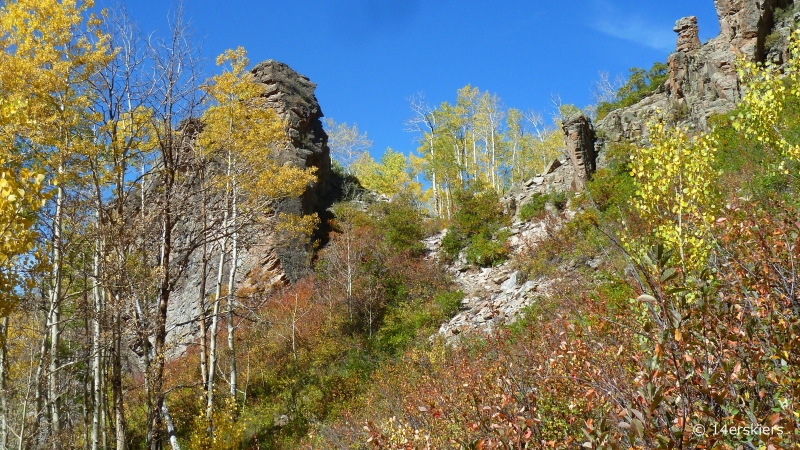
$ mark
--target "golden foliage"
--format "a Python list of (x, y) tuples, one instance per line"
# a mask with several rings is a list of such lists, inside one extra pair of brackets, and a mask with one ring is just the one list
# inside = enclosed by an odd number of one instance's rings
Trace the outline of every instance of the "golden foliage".
[[(800, 97), (800, 30), (795, 30), (791, 37), (790, 50), (791, 56), (786, 65), (779, 67), (769, 63), (761, 64), (740, 60), (739, 76), (746, 82), (746, 93), (741, 103), (741, 111), (737, 116), (732, 118), (734, 129), (744, 133), (746, 137), (755, 139), (767, 146), (776, 149), (785, 157), (800, 162), (800, 145), (790, 142), (786, 136), (787, 124), (785, 123), (788, 118), (785, 111), (789, 97)], [(784, 173), (788, 174), (785, 163), (779, 166)]]
[[(653, 122), (649, 124), (651, 146), (635, 147), (631, 155), (631, 175), (634, 179), (636, 194), (632, 203), (636, 212), (647, 223), (654, 238), (680, 255), (684, 270), (705, 267), (711, 245), (708, 234), (708, 226), (713, 223), (716, 207), (714, 203), (714, 188), (718, 175), (712, 167), (716, 150), (714, 140), (707, 134), (695, 138), (690, 137), (687, 131), (681, 128), (671, 129), (661, 122)], [(633, 242), (626, 242), (628, 250), (636, 256), (642, 256), (647, 247)]]
[(213, 77), (203, 88), (208, 95), (210, 105), (203, 116), (203, 129), (198, 138), (198, 144), (205, 156), (227, 161), (227, 173), (218, 180), (229, 191), (234, 183), (241, 208), (247, 210), (262, 210), (269, 207), (274, 200), (300, 196), (310, 184), (316, 182), (315, 169), (301, 168), (282, 163), (281, 151), (286, 144), (285, 124), (266, 103), (264, 86), (257, 82), (246, 68), (249, 63), (244, 49), (240, 47), (235, 50), (228, 50), (217, 58), (217, 65), (228, 65), (228, 69), (221, 74)]
[[(106, 38), (98, 29), (98, 21), (93, 15), (86, 19), (87, 10), (93, 6), (93, 1), (19, 0), (5, 2), (0, 10), (0, 161), (4, 165), (0, 175), (0, 238), (0, 296), (12, 299), (20, 285), (19, 269), (28, 262), (46, 259), (34, 249), (36, 213), (48, 197), (45, 192), (45, 170), (33, 168), (39, 166), (58, 167), (73, 153), (91, 148), (74, 130), (85, 128), (89, 119), (85, 112), (91, 103), (91, 97), (79, 86), (109, 60)], [(44, 151), (44, 157), (31, 161), (31, 155)]]
[[(235, 400), (228, 398), (220, 408), (215, 409), (210, 420), (206, 417), (205, 408), (201, 407), (194, 421), (192, 437), (188, 446), (189, 450), (236, 450), (241, 448), (246, 425), (243, 421), (237, 420), (236, 414), (237, 408)], [(211, 428), (213, 422), (213, 432), (209, 435), (207, 431)]]

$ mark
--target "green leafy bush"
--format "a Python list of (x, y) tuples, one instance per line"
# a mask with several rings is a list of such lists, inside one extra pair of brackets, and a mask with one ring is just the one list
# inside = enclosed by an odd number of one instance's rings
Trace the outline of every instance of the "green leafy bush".
[(387, 310), (383, 324), (377, 334), (375, 345), (376, 349), (386, 354), (394, 355), (398, 352), (407, 348), (421, 337), (419, 335), (429, 335), (435, 332), (441, 323), (450, 319), (457, 311), (464, 296), (463, 292), (441, 291), (435, 294), (432, 302), (420, 299), (406, 303), (400, 303), (391, 307)]
[(661, 62), (656, 62), (649, 71), (639, 68), (631, 68), (629, 78), (625, 84), (617, 90), (615, 102), (603, 102), (598, 105), (597, 114), (597, 120), (604, 118), (612, 111), (621, 108), (633, 105), (656, 91), (668, 78), (667, 72), (668, 66)]
[(502, 262), (508, 257), (508, 249), (504, 244), (505, 239), (503, 237), (507, 238), (507, 235), (502, 234), (493, 239), (487, 239), (484, 235), (478, 234), (472, 237), (470, 244), (465, 250), (467, 262), (482, 267), (486, 267), (493, 266)]
[(563, 211), (566, 206), (567, 200), (567, 196), (565, 192), (551, 192), (546, 194), (539, 193), (535, 193), (527, 203), (520, 208), (519, 217), (523, 220), (527, 221), (535, 218), (540, 217), (544, 214), (547, 203), (551, 203), (558, 211)]
[(392, 202), (379, 205), (380, 214), (379, 227), (384, 233), (384, 239), (392, 248), (397, 253), (407, 252), (414, 256), (420, 256), (426, 248), (421, 241), (424, 237), (423, 217), (418, 206), (418, 202), (412, 195), (400, 193)]
[(502, 261), (507, 257), (507, 252), (504, 248), (504, 242), (507, 236), (503, 237), (498, 231), (507, 224), (508, 219), (503, 213), (497, 192), (492, 190), (478, 192), (474, 189), (470, 189), (459, 192), (455, 195), (456, 210), (447, 233), (443, 240), (442, 247), (445, 253), (451, 258), (457, 257), (461, 250), (466, 250), (467, 259), (473, 264), (481, 266), (490, 266)]

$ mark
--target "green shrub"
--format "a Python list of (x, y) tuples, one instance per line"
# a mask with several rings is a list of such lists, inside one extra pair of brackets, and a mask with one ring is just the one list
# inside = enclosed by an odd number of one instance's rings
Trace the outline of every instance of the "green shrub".
[(505, 239), (501, 239), (499, 236), (494, 239), (487, 239), (484, 235), (478, 234), (472, 237), (470, 244), (466, 247), (465, 252), (467, 261), (480, 267), (488, 267), (493, 266), (502, 262), (508, 257), (508, 249), (504, 243)]
[(458, 254), (465, 246), (465, 239), (460, 230), (454, 228), (450, 228), (442, 239), (442, 248), (446, 254), (452, 258), (456, 258)]
[(545, 212), (546, 198), (546, 194), (535, 193), (528, 202), (521, 207), (519, 211), (519, 215), (520, 219), (527, 221), (540, 216)]
[(421, 241), (424, 237), (423, 217), (418, 206), (418, 202), (413, 196), (406, 194), (400, 194), (391, 202), (379, 205), (379, 213), (381, 217), (378, 222), (380, 228), (384, 233), (384, 239), (396, 253), (408, 252), (413, 256), (419, 256), (424, 252), (425, 246)]
[(561, 191), (559, 192), (552, 192), (548, 194), (549, 200), (554, 206), (557, 210), (562, 211), (566, 208), (566, 205), (568, 200), (566, 192)]
[(538, 193), (533, 194), (530, 200), (520, 208), (519, 215), (520, 219), (527, 221), (536, 218), (540, 217), (545, 213), (547, 203), (551, 203), (557, 210), (562, 211), (565, 209), (567, 201), (567, 194), (564, 192), (551, 192), (546, 194)]
[(382, 326), (376, 335), (375, 348), (385, 354), (394, 355), (407, 348), (421, 336), (426, 336), (434, 333), (441, 323), (450, 319), (458, 310), (464, 296), (463, 292), (439, 291), (434, 296), (433, 301), (416, 300), (411, 302), (401, 303), (393, 306), (388, 309)]
[(452, 258), (456, 258), (461, 251), (467, 249), (467, 258), (471, 263), (481, 266), (493, 265), (505, 259), (507, 252), (504, 248), (505, 237), (500, 236), (499, 230), (508, 223), (508, 218), (504, 215), (499, 200), (499, 194), (493, 190), (479, 192), (473, 188), (456, 193), (455, 198), (456, 210), (447, 233), (443, 239), (442, 247), (446, 255)]
[(648, 72), (640, 68), (631, 68), (629, 78), (625, 84), (617, 90), (615, 102), (603, 102), (598, 105), (597, 114), (597, 120), (600, 120), (608, 115), (611, 111), (632, 105), (637, 103), (644, 98), (655, 92), (668, 78), (667, 71), (669, 67), (665, 64), (657, 61)]

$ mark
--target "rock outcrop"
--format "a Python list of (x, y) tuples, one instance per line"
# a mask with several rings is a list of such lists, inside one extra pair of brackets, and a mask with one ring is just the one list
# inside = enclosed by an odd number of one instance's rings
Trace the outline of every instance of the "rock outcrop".
[(690, 52), (698, 49), (702, 46), (699, 37), (699, 28), (696, 16), (690, 16), (677, 21), (673, 30), (678, 33), (677, 52)]
[(670, 55), (667, 61), (668, 69), (668, 79), (658, 91), (635, 105), (613, 111), (595, 125), (599, 135), (612, 141), (635, 141), (646, 139), (646, 124), (649, 119), (659, 117), (668, 121), (703, 130), (708, 128), (707, 119), (713, 115), (727, 112), (733, 109), (742, 96), (740, 81), (735, 66), (737, 58), (742, 57), (754, 61), (761, 61), (766, 57), (765, 48), (766, 37), (773, 31), (773, 21), (776, 8), (789, 7), (791, 0), (715, 0), (721, 31), (720, 35), (703, 45), (699, 42), (697, 21), (695, 17), (688, 17), (678, 20), (674, 29), (678, 34), (676, 52)]
[[(282, 155), (285, 161), (299, 167), (316, 168), (318, 182), (308, 188), (301, 198), (284, 200), (277, 208), (278, 212), (299, 215), (317, 213), (322, 214), (333, 201), (331, 159), (327, 142), (328, 138), (323, 129), (321, 119), (323, 115), (314, 93), (317, 86), (306, 77), (297, 73), (286, 64), (272, 60), (268, 60), (255, 66), (252, 71), (256, 79), (267, 87), (267, 104), (278, 113), (279, 117), (286, 122), (286, 130), (289, 141)], [(301, 242), (294, 239), (279, 243), (276, 251), (283, 270), (290, 282), (294, 282), (306, 276), (310, 272), (311, 250), (311, 241)]]
[(562, 126), (565, 136), (565, 146), (567, 156), (572, 164), (574, 172), (574, 176), (572, 184), (572, 189), (581, 191), (596, 169), (596, 165), (595, 132), (590, 119), (582, 112), (573, 115), (564, 120)]
[[(276, 212), (300, 215), (317, 213), (322, 216), (335, 199), (336, 193), (331, 167), (330, 151), (327, 145), (328, 138), (321, 123), (322, 112), (314, 93), (316, 85), (284, 64), (269, 59), (255, 66), (252, 71), (256, 79), (266, 86), (267, 103), (286, 124), (286, 134), (289, 139), (279, 155), (282, 163), (316, 170), (317, 182), (310, 185), (301, 197), (281, 201), (275, 208)], [(252, 287), (256, 274), (261, 287), (298, 281), (311, 271), (312, 242), (316, 237), (303, 239), (295, 238), (289, 239), (268, 227), (254, 228), (240, 234), (240, 247), (237, 271), (239, 282), (237, 288)], [(198, 250), (191, 260), (169, 306), (168, 315), (168, 339), (171, 344), (171, 354), (175, 355), (183, 353), (187, 345), (194, 341), (199, 331), (198, 325), (194, 320), (199, 314), (198, 302), (202, 277), (202, 256)], [(206, 276), (206, 298), (212, 296), (219, 264), (219, 253), (210, 255)]]

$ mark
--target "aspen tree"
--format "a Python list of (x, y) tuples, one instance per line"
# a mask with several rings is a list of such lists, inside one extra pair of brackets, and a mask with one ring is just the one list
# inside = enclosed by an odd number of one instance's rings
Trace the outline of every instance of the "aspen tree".
[[(719, 175), (713, 167), (716, 150), (714, 139), (708, 133), (693, 137), (683, 128), (669, 128), (661, 122), (651, 122), (649, 126), (650, 134), (650, 146), (635, 147), (631, 155), (631, 175), (635, 181), (636, 195), (632, 203), (639, 216), (650, 226), (655, 238), (667, 248), (679, 255), (684, 274), (705, 267), (711, 248), (711, 240), (709, 236), (709, 226), (713, 223), (716, 207), (713, 192)], [(641, 256), (645, 250), (633, 243), (626, 243), (629, 249), (636, 257)]]
[(435, 141), (438, 137), (439, 127), (439, 122), (434, 110), (429, 107), (422, 93), (410, 98), (409, 101), (413, 116), (406, 122), (406, 131), (419, 133), (423, 134), (419, 139), (421, 153), (427, 156), (429, 162), (428, 167), (431, 183), (433, 207), (433, 213), (441, 217), (442, 209), (436, 168), (434, 164), (437, 157), (435, 149)]
[[(216, 338), (225, 262), (229, 254), (227, 291), (226, 295), (229, 362), (229, 393), (234, 399), (237, 391), (237, 373), (235, 359), (236, 272), (238, 263), (238, 236), (240, 229), (250, 224), (259, 216), (269, 211), (275, 201), (301, 195), (310, 184), (316, 180), (312, 170), (279, 164), (279, 153), (285, 141), (285, 126), (274, 111), (266, 106), (265, 87), (258, 83), (246, 69), (249, 63), (244, 49), (240, 47), (235, 50), (228, 50), (217, 58), (217, 65), (227, 66), (223, 73), (213, 77), (203, 88), (208, 95), (209, 106), (202, 117), (203, 129), (198, 138), (198, 146), (212, 158), (225, 162), (225, 174), (217, 179), (225, 205), (222, 219), (219, 262), (208, 347), (208, 368), (206, 389), (207, 401), (207, 418), (211, 421), (214, 404), (214, 386), (217, 351)], [(311, 217), (292, 222), (305, 230), (311, 226), (316, 218)], [(227, 243), (230, 238), (232, 244), (228, 253)]]
[(388, 148), (378, 163), (368, 154), (363, 154), (353, 165), (353, 171), (363, 186), (368, 189), (391, 197), (402, 191), (409, 189), (417, 194), (421, 194), (421, 185), (413, 181), (413, 174), (409, 169), (405, 155)]
[[(103, 26), (113, 58), (89, 80), (95, 99), (92, 109), (98, 121), (95, 134), (96, 145), (102, 149), (92, 161), (93, 197), (96, 210), (96, 240), (95, 265), (93, 277), (96, 312), (93, 322), (94, 394), (93, 425), (91, 435), (91, 448), (100, 446), (101, 434), (107, 428), (100, 414), (107, 403), (101, 390), (102, 380), (108, 369), (104, 365), (110, 362), (111, 402), (113, 406), (113, 424), (115, 447), (119, 450), (127, 447), (127, 423), (125, 415), (122, 380), (123, 324), (123, 311), (131, 298), (129, 264), (140, 258), (135, 243), (139, 227), (131, 227), (131, 216), (138, 213), (130, 206), (131, 186), (135, 185), (138, 177), (136, 162), (145, 158), (150, 146), (152, 112), (144, 106), (149, 86), (140, 71), (145, 61), (142, 42), (124, 10), (118, 10), (106, 15)], [(105, 325), (103, 332), (110, 335), (111, 346), (103, 346), (100, 329), (102, 321)], [(106, 355), (101, 356), (102, 347), (110, 348)]]
[(346, 123), (337, 123), (331, 118), (326, 118), (324, 122), (328, 138), (328, 145), (331, 150), (331, 155), (342, 164), (346, 171), (350, 173), (353, 165), (363, 154), (368, 153), (373, 144), (372, 140), (369, 140), (366, 132), (362, 133), (360, 132), (356, 123), (349, 127)]
[(62, 283), (64, 276), (64, 207), (66, 192), (72, 184), (76, 161), (93, 147), (87, 143), (87, 136), (83, 131), (87, 123), (86, 111), (92, 99), (85, 89), (88, 78), (106, 63), (108, 59), (105, 38), (97, 28), (97, 19), (92, 16), (87, 19), (87, 10), (93, 6), (91, 0), (83, 3), (49, 0), (20, 0), (5, 3), (0, 14), (0, 26), (3, 35), (0, 79), (4, 82), (3, 104), (25, 104), (25, 121), (16, 129), (4, 130), (5, 138), (14, 142), (16, 148), (25, 147), (19, 155), (36, 155), (35, 161), (27, 161), (26, 164), (38, 164), (56, 184), (52, 209), (50, 245), (52, 249), (48, 299), (49, 359), (47, 390), (47, 404), (50, 422), (50, 437), (55, 448), (61, 429), (59, 344), (62, 324), (61, 311), (64, 295)]
[(136, 306), (141, 325), (144, 350), (146, 403), (148, 423), (147, 444), (151, 450), (160, 450), (163, 446), (165, 425), (169, 434), (173, 432), (165, 414), (168, 410), (164, 389), (164, 372), (167, 353), (167, 314), (172, 294), (191, 257), (203, 245), (206, 230), (186, 229), (182, 240), (176, 239), (175, 229), (178, 224), (193, 225), (203, 221), (193, 220), (196, 213), (189, 205), (193, 194), (193, 181), (183, 169), (193, 162), (190, 147), (198, 131), (196, 121), (191, 120), (199, 111), (200, 103), (198, 75), (200, 60), (192, 43), (192, 30), (184, 19), (180, 3), (173, 18), (168, 37), (163, 40), (149, 42), (148, 55), (151, 61), (153, 74), (145, 107), (152, 111), (150, 128), (152, 135), (152, 146), (156, 159), (149, 182), (158, 187), (145, 203), (145, 217), (153, 217), (158, 253), (155, 257), (157, 289), (153, 303), (142, 304), (143, 296)]

